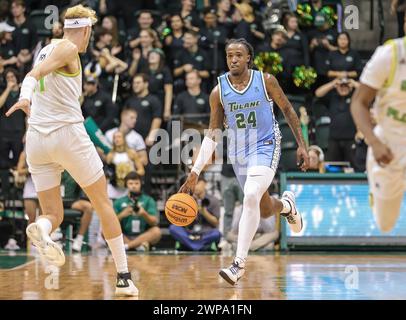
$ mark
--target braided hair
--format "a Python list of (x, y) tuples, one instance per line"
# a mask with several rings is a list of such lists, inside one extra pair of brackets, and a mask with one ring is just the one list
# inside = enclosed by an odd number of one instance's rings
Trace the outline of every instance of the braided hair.
[(254, 56), (254, 50), (251, 44), (243, 38), (233, 39), (235, 38), (227, 40), (225, 47), (225, 50), (227, 50), (228, 46), (232, 44), (241, 44), (245, 46), (250, 56), (250, 59), (248, 63), (248, 68), (252, 68), (254, 64), (253, 62)]

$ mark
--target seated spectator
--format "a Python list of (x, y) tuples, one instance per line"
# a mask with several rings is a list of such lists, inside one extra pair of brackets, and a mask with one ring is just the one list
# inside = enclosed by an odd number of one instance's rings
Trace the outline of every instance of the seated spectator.
[(402, 37), (405, 35), (404, 26), (406, 7), (406, 2), (403, 0), (391, 0), (390, 9), (390, 13), (392, 16), (395, 15), (397, 16), (398, 33), (398, 37)]
[(120, 131), (116, 131), (113, 136), (113, 147), (106, 157), (106, 163), (112, 167), (113, 175), (110, 180), (110, 184), (115, 188), (115, 194), (110, 193), (110, 198), (114, 199), (118, 197), (117, 195), (122, 195), (122, 193), (125, 193), (125, 178), (128, 173), (134, 171), (140, 176), (144, 176), (145, 172), (144, 167), (135, 150), (128, 148), (128, 147), (124, 138), (124, 134)]
[(329, 54), (328, 59), (326, 62), (329, 68), (328, 73), (328, 78), (357, 78), (362, 70), (362, 65), (360, 57), (357, 51), (351, 49), (351, 40), (349, 34), (346, 32), (342, 32), (338, 34), (337, 40), (338, 50), (332, 51)]
[(63, 35), (63, 26), (61, 22), (57, 21), (53, 24), (52, 28), (52, 32), (51, 36), (47, 37), (46, 37), (38, 42), (33, 50), (33, 61), (37, 61), (36, 60), (41, 50), (53, 40), (51, 39), (62, 39)]
[(132, 61), (129, 63), (130, 67), (128, 72), (131, 77), (145, 69), (148, 68), (148, 56), (151, 51), (155, 48), (160, 48), (159, 41), (157, 35), (155, 31), (151, 29), (147, 29), (142, 31), (141, 29), (139, 39), (140, 39), (140, 43), (138, 47), (132, 49)]
[(247, 3), (234, 3), (235, 10), (232, 17), (234, 24), (233, 34), (233, 38), (245, 38), (255, 49), (259, 43), (262, 43), (265, 38), (265, 34), (263, 31), (261, 24), (257, 20), (258, 18), (254, 15), (254, 11), (252, 7)]
[(28, 166), (26, 160), (26, 153), (24, 149), (20, 155), (16, 170), (15, 180), (18, 180), (24, 184), (23, 194), (24, 210), (28, 217), (28, 224), (35, 222), (37, 216), (41, 215), (41, 210), (38, 199), (38, 196), (35, 190), (34, 184), (30, 174), (28, 170)]
[(113, 139), (114, 135), (118, 130), (124, 134), (126, 142), (129, 148), (136, 151), (140, 160), (144, 166), (148, 164), (148, 158), (146, 150), (146, 146), (143, 137), (138, 133), (134, 129), (137, 119), (137, 112), (133, 109), (129, 108), (125, 108), (121, 113), (121, 119), (119, 127), (113, 128), (106, 132), (105, 136), (108, 142), (113, 146)]
[(125, 185), (128, 194), (114, 201), (113, 207), (120, 221), (122, 228), (126, 250), (136, 249), (140, 251), (148, 251), (152, 245), (158, 243), (161, 237), (161, 231), (158, 225), (158, 212), (155, 200), (151, 197), (142, 191), (142, 184), (140, 176), (133, 172), (129, 172), (125, 178)]
[(150, 93), (158, 97), (161, 103), (164, 107), (163, 120), (168, 121), (171, 115), (171, 110), (173, 95), (173, 80), (172, 76), (171, 71), (165, 64), (165, 57), (163, 51), (160, 49), (154, 49), (149, 52), (148, 57), (148, 66), (141, 72), (148, 75), (149, 81), (148, 89)]
[(321, 173), (325, 173), (324, 158), (324, 153), (322, 149), (316, 145), (312, 145), (308, 147), (309, 161), (309, 166), (308, 171), (313, 171)]
[(11, 4), (11, 11), (13, 19), (9, 24), (16, 28), (13, 32), (13, 39), (16, 46), (18, 61), (22, 71), (27, 71), (28, 64), (32, 59), (32, 55), (31, 53), (37, 43), (37, 31), (35, 25), (31, 23), (30, 19), (26, 17), (26, 8), (25, 1), (21, 0), (13, 0)]
[(197, 70), (193, 70), (186, 74), (186, 84), (187, 90), (180, 93), (177, 96), (174, 103), (173, 114), (176, 115), (184, 115), (184, 123), (183, 127), (186, 128), (191, 125), (196, 125), (202, 126), (208, 128), (209, 116), (191, 117), (187, 117), (199, 114), (210, 114), (209, 96), (201, 90), (201, 79)]
[[(184, 43), (184, 49), (175, 58), (174, 63), (175, 91), (177, 93), (183, 90), (184, 86), (184, 75), (194, 69), (198, 70), (200, 77), (205, 80), (209, 78), (210, 74), (209, 60), (207, 54), (203, 50), (199, 48), (198, 43), (198, 34), (193, 31), (189, 30), (185, 32), (183, 39)], [(207, 84), (205, 82), (204, 91), (207, 91)]]
[(104, 132), (114, 127), (114, 119), (116, 118), (118, 111), (117, 107), (112, 101), (111, 95), (106, 92), (106, 91), (99, 87), (98, 79), (90, 76), (85, 78), (82, 107), (83, 113), (84, 118), (92, 117), (100, 129)]
[[(7, 85), (0, 97), (0, 169), (8, 169), (17, 165), (19, 157), (23, 149), (23, 138), (25, 131), (25, 113), (21, 111), (15, 112), (9, 117), (5, 116), (6, 112), (18, 101), (20, 90), (19, 76), (16, 70), (10, 68), (5, 70), (3, 74)], [(11, 151), (12, 158), (9, 157)]]
[(82, 190), (81, 190), (80, 194), (79, 199), (73, 202), (71, 206), (72, 209), (82, 212), (81, 222), (80, 220), (80, 226), (77, 234), (73, 241), (72, 248), (73, 252), (81, 252), (83, 244), (83, 239), (89, 228), (93, 215), (93, 208), (89, 200)]
[(199, 209), (197, 217), (192, 224), (186, 227), (182, 227), (174, 225), (169, 225), (169, 230), (172, 236), (186, 249), (196, 251), (207, 250), (209, 249), (217, 251), (217, 245), (222, 235), (218, 229), (220, 213), (220, 203), (218, 199), (213, 196), (206, 194), (206, 182), (201, 176), (195, 188), (194, 196), (198, 203)]
[(14, 43), (12, 34), (15, 29), (16, 28), (11, 26), (6, 22), (0, 22), (0, 73), (3, 73), (5, 67), (14, 67), (14, 68), (18, 67), (18, 57), (17, 59), (18, 52), (16, 47)]
[(125, 102), (124, 107), (136, 110), (138, 117), (134, 129), (143, 137), (148, 148), (155, 143), (156, 134), (155, 130), (160, 128), (162, 120), (162, 105), (157, 97), (149, 93), (149, 80), (147, 75), (143, 74), (138, 74), (134, 76), (132, 85), (133, 95)]
[(170, 33), (164, 37), (163, 43), (164, 43), (165, 52), (167, 53), (167, 62), (172, 69), (173, 65), (173, 61), (175, 57), (179, 54), (179, 52), (183, 50), (183, 38), (185, 29), (183, 20), (180, 14), (173, 14), (170, 18)]
[(353, 151), (354, 137), (356, 132), (356, 128), (350, 111), (350, 106), (353, 90), (359, 86), (359, 83), (351, 79), (334, 79), (334, 80), (318, 88), (315, 92), (316, 97), (321, 99), (324, 104), (328, 108), (331, 121), (330, 128), (330, 133), (328, 145), (328, 150), (326, 160), (331, 161), (349, 161), (353, 166)]
[[(276, 227), (276, 219), (275, 215), (265, 219), (261, 218), (258, 228), (249, 249), (251, 251), (257, 251), (261, 249), (267, 250), (271, 250), (274, 248), (274, 244), (279, 238), (279, 232)], [(236, 209), (236, 210), (233, 216), (232, 227), (229, 233), (225, 237), (227, 241), (232, 244), (233, 249), (237, 247), (239, 225), (242, 213), (241, 207)]]

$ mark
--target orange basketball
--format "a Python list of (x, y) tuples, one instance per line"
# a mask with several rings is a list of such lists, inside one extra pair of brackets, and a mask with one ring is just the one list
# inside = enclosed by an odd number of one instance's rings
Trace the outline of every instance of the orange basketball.
[(188, 194), (184, 193), (178, 193), (171, 196), (167, 201), (165, 207), (165, 213), (168, 220), (173, 224), (179, 226), (186, 226), (192, 223), (195, 219), (197, 215), (198, 210), (198, 206), (196, 202), (193, 197)]

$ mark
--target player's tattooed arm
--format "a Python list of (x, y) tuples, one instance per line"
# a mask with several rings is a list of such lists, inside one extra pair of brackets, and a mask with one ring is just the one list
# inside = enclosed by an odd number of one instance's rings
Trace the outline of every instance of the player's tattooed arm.
[(305, 146), (305, 144), (301, 129), (300, 121), (298, 117), (291, 104), (284, 93), (280, 87), (278, 82), (275, 77), (269, 74), (264, 74), (267, 92), (268, 94), (274, 101), (283, 113), (290, 127), (294, 134), (296, 140), (299, 146)]
[(278, 82), (275, 77), (269, 74), (264, 74), (264, 78), (267, 92), (270, 97), (274, 100), (283, 113), (294, 135), (298, 145), (297, 154), (297, 163), (300, 168), (304, 171), (309, 167), (309, 158), (301, 129), (300, 121), (295, 111), (283, 91), (280, 87)]

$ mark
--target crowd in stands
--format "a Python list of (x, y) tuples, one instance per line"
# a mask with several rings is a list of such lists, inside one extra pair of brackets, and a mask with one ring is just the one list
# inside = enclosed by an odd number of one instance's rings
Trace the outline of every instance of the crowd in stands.
[[(326, 7), (336, 10), (341, 1), (301, 1), (311, 8), (312, 23), (304, 25), (300, 15), (287, 1), (280, 12), (279, 20), (269, 26), (265, 13), (268, 1), (205, 0), (151, 1), (118, 0), (58, 1), (34, 0), (0, 0), (0, 170), (14, 169), (16, 180), (20, 178), (24, 186), (24, 206), (30, 222), (39, 214), (39, 208), (34, 189), (26, 166), (24, 153), (25, 115), (20, 111), (5, 119), (5, 112), (18, 100), (20, 84), (42, 48), (52, 41), (63, 37), (63, 20), (55, 21), (51, 30), (44, 30), (37, 18), (47, 5), (58, 5), (61, 18), (67, 6), (82, 3), (93, 8), (99, 17), (87, 53), (81, 56), (83, 71), (83, 96), (81, 100), (84, 117), (103, 133), (108, 145), (100, 154), (106, 165), (106, 174), (109, 178), (109, 193), (124, 230), (126, 246), (130, 249), (147, 250), (161, 239), (157, 206), (151, 195), (150, 179), (154, 169), (148, 158), (148, 151), (156, 141), (154, 129), (167, 128), (178, 115), (185, 117), (185, 126), (208, 128), (209, 92), (216, 84), (218, 76), (227, 71), (225, 56), (225, 42), (231, 38), (246, 38), (253, 46), (256, 53), (276, 52), (281, 58), (282, 71), (275, 74), (286, 94), (299, 99), (301, 106), (305, 106), (309, 121), (302, 121), (307, 127), (309, 144), (313, 144), (313, 170), (323, 172), (321, 161), (348, 161), (356, 171), (366, 171), (362, 159), (365, 155), (365, 144), (356, 129), (349, 110), (351, 96), (363, 67), (359, 55), (352, 47), (349, 34), (343, 31), (337, 19), (331, 22), (322, 9)], [(195, 250), (211, 248), (223, 237), (218, 231), (220, 202), (211, 195), (206, 195), (206, 182), (201, 180), (196, 195), (200, 205), (200, 218), (188, 229), (171, 226), (170, 231), (179, 246)], [(241, 197), (241, 191), (233, 178), (232, 170), (224, 165), (221, 184), (225, 210), (224, 235), (230, 233), (231, 240), (236, 231), (236, 223), (232, 223), (235, 205)], [(93, 208), (81, 189), (65, 186), (64, 198), (72, 200), (68, 206), (84, 213), (75, 240), (73, 249), (80, 251), (85, 234), (92, 218)], [(314, 67), (318, 79), (309, 89), (295, 85), (292, 74), (297, 66)], [(269, 240), (264, 246), (276, 239), (274, 224), (265, 224), (261, 230)], [(330, 133), (319, 139), (318, 129), (326, 123)], [(281, 169), (297, 171), (297, 167), (284, 167), (282, 162)], [(137, 199), (138, 211), (133, 204), (134, 193)], [(279, 119), (283, 118), (274, 107)]]

